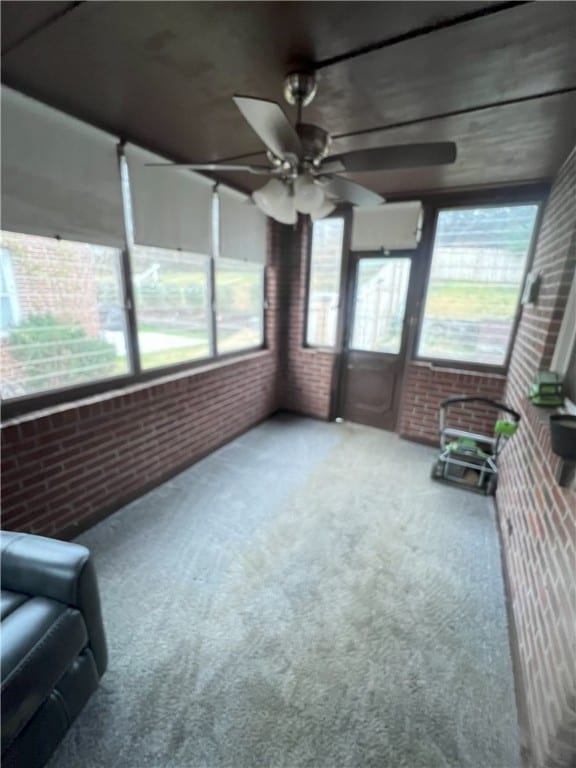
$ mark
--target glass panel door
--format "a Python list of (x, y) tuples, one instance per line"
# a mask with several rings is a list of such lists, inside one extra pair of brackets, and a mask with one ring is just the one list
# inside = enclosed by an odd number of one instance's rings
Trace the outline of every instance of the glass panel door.
[(353, 350), (398, 355), (400, 351), (410, 272), (410, 257), (366, 257), (358, 259), (351, 337), (349, 348)]
[(407, 324), (406, 317), (413, 252), (404, 251), (392, 256), (352, 252), (350, 257), (349, 298), (350, 305), (349, 324), (345, 334), (346, 339), (341, 362), (340, 396), (338, 408), (340, 416), (347, 420), (384, 429), (394, 430), (397, 421), (406, 351)]

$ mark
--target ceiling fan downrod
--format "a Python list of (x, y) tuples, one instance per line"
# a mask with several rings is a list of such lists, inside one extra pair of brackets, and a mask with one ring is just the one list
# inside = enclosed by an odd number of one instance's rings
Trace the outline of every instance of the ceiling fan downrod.
[(318, 167), (320, 163), (329, 153), (331, 142), (330, 134), (318, 126), (302, 122), (302, 109), (312, 102), (317, 92), (318, 86), (316, 74), (311, 71), (296, 71), (287, 75), (284, 81), (284, 95), (287, 102), (297, 107), (296, 131), (302, 144), (301, 166), (305, 169), (307, 166)]

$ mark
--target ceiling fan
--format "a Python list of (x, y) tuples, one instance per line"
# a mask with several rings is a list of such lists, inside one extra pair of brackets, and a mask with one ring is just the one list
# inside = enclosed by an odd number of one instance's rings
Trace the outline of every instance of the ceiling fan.
[(296, 72), (285, 77), (284, 94), (287, 103), (297, 106), (297, 121), (294, 127), (278, 103), (272, 101), (242, 96), (234, 96), (234, 102), (246, 120), (265, 145), (270, 165), (257, 165), (230, 163), (152, 163), (148, 165), (184, 167), (199, 171), (237, 171), (273, 177), (265, 186), (253, 193), (253, 201), (267, 215), (283, 223), (292, 224), (296, 222), (298, 212), (310, 215), (315, 220), (331, 214), (338, 201), (346, 201), (359, 206), (375, 206), (385, 201), (382, 196), (338, 174), (346, 173), (413, 168), (454, 163), (456, 159), (456, 145), (452, 142), (446, 142), (394, 145), (330, 155), (331, 135), (321, 127), (301, 121), (302, 108), (311, 103), (317, 91), (317, 81), (314, 73)]

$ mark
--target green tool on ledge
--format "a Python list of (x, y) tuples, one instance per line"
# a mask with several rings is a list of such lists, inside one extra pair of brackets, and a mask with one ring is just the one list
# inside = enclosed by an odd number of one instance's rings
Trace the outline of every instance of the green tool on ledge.
[(557, 407), (563, 404), (562, 382), (558, 374), (550, 371), (539, 371), (536, 375), (529, 392), (529, 398), (534, 405), (540, 406)]

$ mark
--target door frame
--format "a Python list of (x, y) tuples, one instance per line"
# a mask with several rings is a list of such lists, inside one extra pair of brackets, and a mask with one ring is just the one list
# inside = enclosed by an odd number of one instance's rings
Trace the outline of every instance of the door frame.
[(394, 423), (392, 431), (396, 431), (401, 409), (402, 385), (407, 364), (411, 355), (411, 343), (418, 315), (418, 306), (417, 293), (419, 281), (418, 257), (421, 249), (417, 246), (411, 249), (360, 251), (354, 251), (347, 247), (343, 255), (341, 289), (341, 303), (338, 321), (338, 345), (334, 367), (333, 386), (334, 391), (331, 403), (330, 420), (340, 417), (343, 411), (345, 391), (344, 381), (346, 374), (346, 357), (351, 336), (357, 285), (357, 264), (361, 258), (409, 258), (411, 263), (399, 355), (400, 361), (400, 385), (394, 395)]

